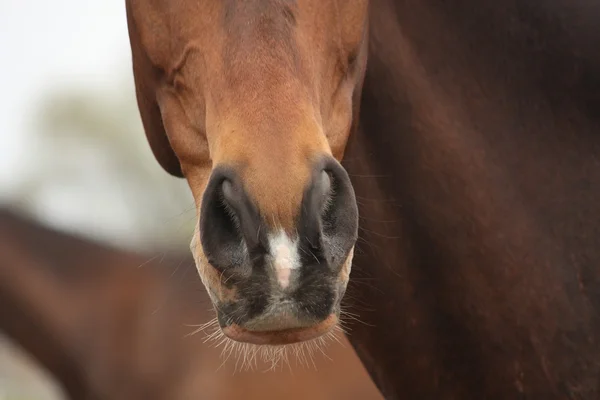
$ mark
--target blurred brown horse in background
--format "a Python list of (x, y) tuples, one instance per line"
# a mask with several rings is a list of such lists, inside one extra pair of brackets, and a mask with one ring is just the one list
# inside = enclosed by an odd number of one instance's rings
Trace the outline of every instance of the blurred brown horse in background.
[[(600, 50), (600, 3), (588, 1), (392, 0), (364, 1), (270, 0), (149, 2), (130, 0), (128, 11), (138, 100), (148, 139), (160, 164), (170, 173), (187, 178), (196, 200), (199, 222), (192, 249), (201, 276), (219, 312), (220, 324), (227, 337), (250, 343), (289, 343), (322, 336), (337, 322), (357, 236), (354, 189), (360, 206), (361, 236), (350, 299), (363, 324), (354, 324), (350, 339), (379, 387), (388, 399), (516, 399), (598, 398), (600, 394)], [(344, 164), (351, 177), (337, 164), (345, 153)]]
[(237, 366), (235, 355), (220, 369), (222, 348), (215, 348), (214, 343), (205, 343), (205, 334), (189, 335), (197, 329), (189, 326), (212, 319), (211, 307), (195, 271), (191, 257), (150, 257), (115, 249), (75, 236), (54, 230), (5, 209), (0, 210), (0, 329), (27, 352), (55, 377), (66, 393), (72, 400), (167, 400), (208, 399), (212, 400), (257, 399), (321, 400), (338, 399), (377, 399), (381, 397), (347, 342), (340, 337), (345, 346), (336, 344), (325, 349), (328, 358), (319, 353), (314, 355), (314, 364), (307, 358), (309, 365), (298, 366), (290, 359), (291, 373), (284, 364), (271, 373), (240, 371), (241, 359)]

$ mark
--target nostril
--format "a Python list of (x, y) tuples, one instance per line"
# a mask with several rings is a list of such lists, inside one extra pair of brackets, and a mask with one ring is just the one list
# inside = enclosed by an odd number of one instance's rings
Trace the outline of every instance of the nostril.
[(328, 222), (323, 219), (331, 205), (333, 196), (332, 189), (332, 179), (327, 171), (323, 170), (315, 176), (310, 188), (305, 196), (303, 207), (305, 214), (302, 218), (305, 226), (304, 234), (313, 252), (321, 250), (322, 245), (322, 239), (323, 223)]
[[(239, 265), (243, 262), (243, 249), (240, 245), (242, 240), (241, 235), (238, 228), (239, 222), (232, 210), (226, 203), (223, 198), (220, 182), (214, 182), (210, 181), (204, 194), (201, 211), (200, 222), (200, 237), (204, 252), (209, 262), (214, 266), (218, 268), (222, 268)], [(223, 251), (224, 247), (229, 250)]]
[(249, 250), (256, 251), (263, 249), (262, 242), (260, 239), (260, 226), (262, 222), (257, 207), (251, 201), (239, 180), (233, 181), (227, 179), (222, 182), (221, 188), (223, 199), (225, 206), (229, 209), (233, 220), (238, 223), (236, 226)]
[(319, 182), (320, 187), (320, 191), (325, 199), (326, 203), (328, 198), (331, 193), (330, 192), (332, 188), (332, 180), (328, 172), (324, 170), (321, 172), (321, 176)]
[(339, 176), (341, 171), (346, 174), (344, 170), (338, 171), (330, 171), (324, 171), (327, 175), (329, 179), (329, 188), (327, 193), (326, 204), (322, 211), (321, 216), (324, 233), (329, 234), (334, 234), (337, 229), (340, 229), (340, 224), (344, 225), (348, 224), (353, 225), (352, 221), (357, 217), (357, 213), (354, 212), (356, 205), (352, 188), (349, 181), (344, 182), (343, 176)]
[(314, 263), (315, 259), (321, 264), (324, 260), (332, 266), (336, 266), (344, 260), (356, 240), (358, 232), (358, 212), (354, 192), (347, 173), (337, 161), (331, 158), (325, 158), (315, 169), (312, 182), (303, 199), (300, 226), (300, 234), (305, 246), (309, 248)]
[(221, 167), (214, 170), (203, 196), (200, 219), (200, 237), (204, 252), (209, 262), (215, 267), (220, 269), (242, 265), (247, 259), (263, 247), (260, 232), (260, 218), (256, 208), (247, 195), (235, 172)]
[(353, 247), (358, 235), (358, 210), (354, 191), (347, 173), (343, 167), (335, 160), (330, 160), (326, 165), (325, 169), (331, 177), (331, 184), (330, 193), (327, 206), (322, 213), (323, 238), (325, 245), (329, 250), (330, 263), (337, 265), (343, 263), (352, 247)]
[(323, 171), (328, 177), (329, 186), (325, 203), (320, 215), (322, 223), (322, 228), (325, 233), (327, 233), (334, 229), (335, 229), (335, 220), (336, 196), (338, 196), (337, 188), (335, 187), (339, 184), (334, 179), (329, 177), (329, 173)]
[(240, 190), (241, 188), (236, 185), (236, 187), (229, 179), (224, 179), (221, 184), (220, 190), (221, 190), (222, 201), (225, 207), (228, 208), (233, 216), (237, 217), (237, 215), (243, 212), (244, 205), (243, 198), (244, 197)]
[(239, 196), (235, 191), (235, 190), (232, 184), (229, 180), (226, 179), (222, 181), (221, 187), (223, 196), (226, 201), (233, 204), (240, 202), (238, 200)]

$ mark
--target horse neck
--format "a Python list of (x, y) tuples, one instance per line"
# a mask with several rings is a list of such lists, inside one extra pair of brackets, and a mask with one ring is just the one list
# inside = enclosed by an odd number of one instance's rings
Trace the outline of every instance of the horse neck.
[[(376, 325), (385, 320), (394, 336), (378, 342), (370, 340), (367, 329), (356, 323), (351, 338), (379, 387), (391, 398), (401, 397), (398, 387), (408, 398), (443, 392), (431, 383), (446, 379), (447, 393), (470, 395), (492, 393), (484, 378), (497, 376), (496, 395), (510, 397), (516, 380), (514, 366), (528, 378), (520, 383), (554, 394), (558, 379), (570, 380), (574, 365), (593, 365), (599, 350), (588, 339), (600, 325), (594, 310), (600, 302), (600, 292), (587, 289), (600, 284), (596, 270), (600, 257), (598, 241), (600, 186), (598, 115), (592, 112), (600, 86), (600, 54), (593, 49), (593, 25), (582, 24), (570, 11), (533, 1), (529, 7), (489, 1), (460, 1), (446, 7), (444, 2), (381, 1), (371, 8), (370, 52), (362, 97), (360, 129), (349, 141), (344, 163), (352, 178), (360, 208), (361, 226), (353, 270), (354, 283), (348, 294), (368, 302), (371, 309), (363, 312), (359, 303), (352, 304), (365, 322)], [(582, 335), (575, 347), (555, 343), (557, 338), (568, 334), (572, 328)], [(386, 349), (409, 342), (396, 359)], [(505, 357), (494, 353), (494, 343), (504, 345)], [(388, 317), (402, 312), (402, 319), (394, 324)], [(520, 337), (530, 338), (534, 344), (523, 347)], [(447, 359), (461, 359), (448, 370)], [(394, 382), (394, 376), (405, 376), (403, 383)], [(376, 278), (377, 289), (367, 286)]]
[[(511, 7), (502, 2), (462, 1), (446, 9), (431, 2), (388, 2), (372, 8), (371, 49), (361, 108), (362, 133), (354, 136), (347, 152), (347, 165), (360, 158), (369, 175), (379, 176), (375, 193), (401, 196), (405, 212), (409, 210), (444, 251), (465, 255), (479, 247), (504, 254), (510, 245), (514, 258), (530, 257), (525, 251), (536, 254), (538, 264), (572, 256), (573, 250), (587, 260), (600, 258), (600, 249), (594, 244), (600, 217), (595, 211), (600, 195), (600, 162), (596, 155), (600, 153), (600, 119), (593, 109), (598, 103), (600, 67), (600, 54), (592, 48), (594, 30), (570, 14), (549, 6)], [(446, 230), (469, 225), (462, 240), (476, 247), (459, 249), (461, 229)], [(385, 212), (399, 213), (399, 207)]]

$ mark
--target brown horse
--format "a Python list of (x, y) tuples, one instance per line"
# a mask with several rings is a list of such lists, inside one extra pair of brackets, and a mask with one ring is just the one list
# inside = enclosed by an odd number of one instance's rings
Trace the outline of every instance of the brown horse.
[(236, 340), (258, 343), (283, 343), (312, 338), (328, 330), (337, 318), (354, 251), (355, 199), (345, 174), (325, 153), (345, 163), (360, 205), (360, 237), (349, 299), (364, 324), (353, 324), (351, 340), (385, 397), (428, 399), (598, 398), (600, 394), (600, 210), (600, 103), (600, 5), (584, 0), (523, 1), (461, 0), (455, 2), (382, 0), (371, 2), (367, 13), (364, 1), (149, 1), (128, 1), (131, 42), (139, 105), (148, 138), (160, 164), (170, 173), (186, 177), (196, 199), (199, 223), (192, 247), (200, 274), (216, 305), (224, 333)]
[(210, 303), (197, 276), (191, 257), (155, 258), (118, 250), (92, 241), (54, 230), (4, 209), (0, 210), (0, 329), (31, 355), (56, 378), (70, 399), (77, 400), (171, 400), (204, 399), (216, 400), (253, 399), (330, 400), (335, 399), (381, 399), (380, 395), (349, 345), (336, 345), (324, 350), (330, 359), (320, 354), (313, 354), (314, 365), (296, 366), (291, 362), (292, 372), (284, 365), (278, 366), (272, 373), (264, 374), (242, 370), (234, 355), (220, 369), (222, 348), (206, 343), (203, 334), (189, 335), (197, 329), (189, 326), (210, 319)]

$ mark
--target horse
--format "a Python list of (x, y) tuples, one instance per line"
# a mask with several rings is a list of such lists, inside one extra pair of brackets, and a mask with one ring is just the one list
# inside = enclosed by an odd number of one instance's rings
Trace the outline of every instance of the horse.
[[(0, 207), (0, 330), (36, 360), (57, 382), (69, 399), (120, 400), (251, 399), (287, 398), (291, 400), (311, 399), (381, 399), (380, 395), (346, 340), (340, 336), (340, 344), (323, 349), (326, 356), (305, 353), (304, 366), (278, 365), (268, 374), (255, 374), (232, 353), (228, 363), (222, 365), (221, 352), (230, 353), (231, 349), (217, 347), (193, 325), (210, 318), (209, 301), (196, 274), (193, 261), (189, 255), (158, 255), (134, 253), (52, 228), (12, 210)], [(256, 364), (252, 368), (273, 366)]]
[(159, 164), (170, 174), (186, 178), (196, 201), (198, 225), (190, 246), (200, 275), (217, 311), (222, 332), (233, 340), (256, 344), (283, 345), (324, 335), (345, 315), (351, 343), (386, 399), (421, 398), (434, 399), (598, 398), (600, 380), (600, 274), (599, 153), (600, 63), (598, 23), (600, 5), (580, 0), (524, 1), (460, 0), (455, 2), (392, 0), (366, 2), (250, 0), (246, 1), (148, 2), (129, 0), (127, 7), (137, 98), (146, 135)]

